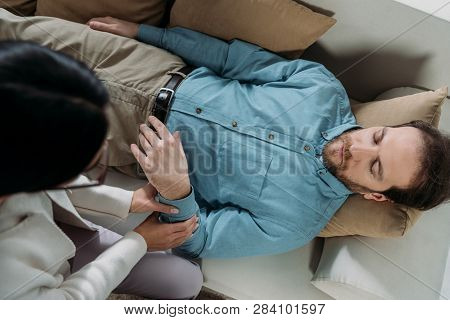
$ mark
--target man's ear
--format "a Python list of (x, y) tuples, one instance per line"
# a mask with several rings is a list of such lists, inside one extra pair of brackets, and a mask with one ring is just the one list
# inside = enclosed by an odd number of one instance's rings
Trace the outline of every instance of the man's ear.
[(374, 200), (379, 202), (386, 201), (394, 202), (388, 198), (384, 195), (380, 193), (372, 192), (374, 193), (364, 193), (362, 194), (365, 199), (370, 200)]

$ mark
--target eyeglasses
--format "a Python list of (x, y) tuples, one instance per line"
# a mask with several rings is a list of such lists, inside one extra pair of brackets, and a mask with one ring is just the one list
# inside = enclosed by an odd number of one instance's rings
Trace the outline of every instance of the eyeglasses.
[(107, 141), (105, 141), (100, 150), (98, 154), (99, 155), (97, 161), (93, 164), (89, 166), (86, 170), (80, 174), (84, 177), (80, 177), (73, 182), (61, 187), (57, 187), (48, 189), (45, 189), (50, 191), (55, 190), (68, 190), (85, 188), (97, 186), (102, 185), (104, 182), (107, 174), (109, 154), (109, 150)]

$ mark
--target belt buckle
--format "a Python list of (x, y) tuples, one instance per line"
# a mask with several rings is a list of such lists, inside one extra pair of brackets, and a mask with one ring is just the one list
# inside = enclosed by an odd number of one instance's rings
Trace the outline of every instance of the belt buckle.
[(159, 94), (164, 93), (162, 92), (168, 93), (169, 99), (168, 104), (167, 102), (167, 106), (169, 106), (171, 102), (175, 92), (174, 91), (174, 90), (168, 88), (162, 87), (161, 89), (160, 87)]

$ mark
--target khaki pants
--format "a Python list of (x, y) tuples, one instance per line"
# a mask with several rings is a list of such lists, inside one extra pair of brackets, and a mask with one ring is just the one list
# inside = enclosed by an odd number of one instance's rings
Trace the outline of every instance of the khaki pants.
[(22, 17), (16, 16), (0, 8), (0, 40), (12, 39), (32, 41), (57, 51), (65, 53), (87, 64), (96, 74), (106, 87), (110, 95), (110, 104), (107, 112), (110, 125), (108, 136), (110, 151), (109, 165), (116, 167), (121, 171), (131, 175), (136, 175), (136, 162), (130, 151), (130, 144), (137, 142), (139, 124), (145, 123), (151, 111), (157, 91), (166, 84), (170, 78), (169, 73), (177, 70), (185, 66), (184, 62), (178, 57), (158, 48), (141, 43), (135, 40), (91, 30), (88, 26), (55, 18), (45, 17)]

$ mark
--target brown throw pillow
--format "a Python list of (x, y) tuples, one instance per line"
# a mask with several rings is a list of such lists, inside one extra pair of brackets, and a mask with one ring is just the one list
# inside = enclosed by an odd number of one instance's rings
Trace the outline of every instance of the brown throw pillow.
[(0, 0), (0, 8), (3, 8), (7, 10), (16, 15), (23, 16), (30, 16), (34, 15), (36, 8), (37, 0)]
[[(399, 237), (404, 235), (420, 217), (422, 211), (387, 202), (382, 203), (368, 200), (359, 195), (351, 195), (344, 205), (339, 209), (319, 235), (323, 237), (357, 235), (381, 238)], [(447, 87), (431, 91), (380, 101), (352, 105), (352, 110), (356, 117), (358, 123), (364, 127), (396, 125), (415, 120), (423, 120), (437, 127), (439, 122), (441, 107), (447, 95)], [(393, 96), (395, 90), (400, 92), (404, 89), (393, 89), (382, 96)]]
[(313, 11), (291, 0), (177, 0), (172, 8), (170, 20), (170, 27), (179, 26), (191, 29), (226, 40), (239, 39), (256, 44), (264, 48), (281, 54), (288, 57), (298, 58), (302, 52), (312, 44), (330, 28), (335, 24), (336, 20)]
[(72, 0), (38, 0), (36, 11), (35, 15), (56, 17), (75, 22), (85, 23), (94, 17), (99, 17), (110, 16), (121, 19), (138, 23), (143, 23), (153, 25), (159, 25), (163, 16), (166, 4), (166, 0), (80, 0), (76, 1)]

